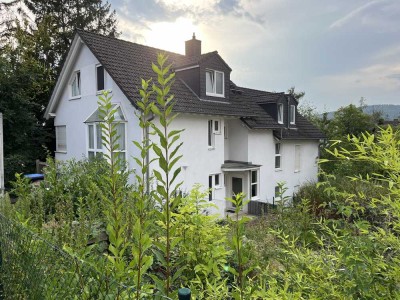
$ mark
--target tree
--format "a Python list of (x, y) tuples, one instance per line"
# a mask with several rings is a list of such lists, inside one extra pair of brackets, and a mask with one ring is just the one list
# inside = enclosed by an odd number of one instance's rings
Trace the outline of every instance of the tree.
[(60, 1), (36, 0), (23, 0), (29, 10), (34, 14), (36, 27), (40, 24), (46, 24), (48, 31), (48, 36), (51, 40), (50, 47), (41, 53), (51, 67), (59, 71), (61, 63), (66, 55), (73, 38), (75, 29), (81, 29), (100, 34), (112, 36), (118, 36), (115, 10), (111, 10), (111, 4), (107, 1), (103, 4), (103, 0), (89, 0), (81, 1), (77, 0), (71, 1), (64, 0)]
[(52, 149), (54, 142), (53, 125), (44, 119), (44, 113), (64, 58), (71, 43), (75, 29), (79, 28), (98, 33), (112, 35), (117, 35), (115, 11), (111, 11), (111, 6), (107, 1), (104, 5), (102, 0), (73, 1), (17, 0), (0, 4), (0, 69), (0, 110), (4, 115), (5, 158), (6, 182), (14, 177), (15, 172), (33, 172), (35, 159), (43, 159), (49, 154), (44, 149)]
[(295, 90), (295, 86), (293, 86), (287, 90), (287, 93), (291, 95), (298, 101), (304, 97), (305, 95), (305, 91), (297, 92)]

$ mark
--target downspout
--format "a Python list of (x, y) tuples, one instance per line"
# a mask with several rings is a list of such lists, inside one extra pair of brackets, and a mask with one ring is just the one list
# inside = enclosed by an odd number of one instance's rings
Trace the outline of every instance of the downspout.
[(290, 127), (290, 95), (288, 95), (287, 100), (287, 116), (286, 114), (287, 120), (287, 129), (291, 128)]
[[(149, 164), (150, 160), (149, 155), (149, 151), (147, 151), (146, 158), (147, 171), (146, 174), (146, 194), (149, 195), (150, 193), (150, 173), (149, 175), (150, 168)], [(146, 149), (148, 149), (149, 143), (149, 126), (147, 126), (145, 127), (146, 145)], [(151, 122), (155, 118), (154, 113), (151, 113), (150, 117), (147, 120), (147, 122)]]

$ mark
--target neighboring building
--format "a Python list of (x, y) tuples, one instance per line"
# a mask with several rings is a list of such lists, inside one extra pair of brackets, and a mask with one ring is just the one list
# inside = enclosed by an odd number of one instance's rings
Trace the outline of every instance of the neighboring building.
[(54, 118), (57, 142), (56, 159), (63, 160), (74, 158), (91, 157), (104, 150), (101, 145), (100, 130), (98, 125), (97, 98), (99, 91), (107, 89), (111, 91), (113, 101), (118, 107), (120, 123), (118, 130), (122, 137), (120, 154), (125, 158), (130, 169), (138, 168), (131, 156), (136, 154), (137, 150), (131, 141), (141, 139), (141, 133), (135, 113), (137, 109), (136, 102), (139, 98), (140, 80), (153, 77), (151, 63), (156, 61), (159, 51), (167, 54), (176, 74), (176, 79), (172, 91), (176, 100), (174, 111), (181, 113), (173, 122), (173, 128), (185, 129), (181, 136), (183, 143), (181, 150), (183, 157), (179, 163), (182, 168), (180, 179), (184, 181), (182, 189), (188, 192), (196, 182), (213, 189), (209, 197), (219, 208), (218, 212), (223, 215), (232, 205), (224, 199), (243, 190), (252, 201), (273, 202), (278, 181), (286, 181), (289, 196), (303, 183), (317, 180), (319, 144), (324, 135), (297, 112), (298, 103), (292, 96), (282, 93), (273, 93), (240, 87), (230, 80), (231, 67), (215, 52), (201, 54), (201, 42), (194, 38), (186, 42), (186, 54), (182, 55), (78, 30), (46, 110), (46, 118)]

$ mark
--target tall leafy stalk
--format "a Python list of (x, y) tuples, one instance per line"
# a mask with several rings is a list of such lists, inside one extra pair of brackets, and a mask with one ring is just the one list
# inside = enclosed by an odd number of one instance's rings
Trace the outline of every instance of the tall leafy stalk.
[(153, 256), (148, 254), (154, 240), (150, 237), (152, 222), (151, 215), (154, 209), (152, 206), (152, 193), (147, 189), (150, 179), (148, 175), (150, 162), (148, 159), (149, 152), (152, 148), (152, 144), (149, 138), (149, 130), (151, 122), (151, 109), (152, 103), (150, 99), (152, 92), (148, 91), (150, 80), (146, 81), (142, 79), (142, 87), (140, 91), (141, 99), (137, 104), (141, 111), (137, 116), (139, 120), (139, 125), (142, 131), (142, 142), (133, 141), (139, 151), (140, 155), (134, 158), (139, 167), (139, 172), (135, 175), (137, 183), (137, 188), (134, 192), (134, 202), (135, 212), (133, 213), (134, 223), (132, 236), (134, 243), (132, 250), (132, 260), (130, 263), (134, 271), (133, 278), (135, 289), (135, 295), (136, 299), (140, 299), (151, 291), (149, 284), (143, 284), (143, 278), (153, 263)]
[[(125, 220), (124, 212), (125, 208), (124, 203), (124, 187), (125, 179), (123, 181), (124, 171), (122, 166), (123, 162), (119, 156), (114, 154), (119, 150), (120, 146), (118, 142), (119, 137), (117, 133), (117, 128), (118, 122), (114, 119), (118, 109), (111, 103), (111, 98), (106, 90), (99, 98), (98, 102), (100, 115), (103, 121), (100, 124), (102, 131), (102, 142), (105, 149), (104, 156), (109, 163), (109, 172), (104, 177), (109, 189), (108, 193), (104, 199), (106, 203), (105, 213), (107, 225), (106, 228), (110, 243), (108, 249), (110, 253), (107, 257), (111, 264), (111, 272), (118, 281), (124, 282), (126, 279), (128, 267), (124, 258), (125, 252), (129, 245), (129, 241), (124, 237), (127, 230), (128, 224)], [(115, 295), (118, 300), (121, 295)]]
[(157, 188), (154, 196), (161, 209), (158, 216), (158, 223), (163, 234), (159, 240), (155, 242), (156, 248), (155, 253), (164, 269), (165, 275), (164, 280), (154, 277), (157, 287), (164, 295), (169, 296), (174, 282), (179, 276), (183, 269), (177, 262), (174, 266), (172, 259), (173, 250), (179, 242), (180, 238), (176, 235), (176, 227), (173, 222), (172, 216), (180, 201), (179, 188), (183, 182), (174, 183), (181, 170), (180, 167), (175, 166), (181, 157), (178, 152), (183, 143), (174, 144), (179, 140), (181, 130), (170, 130), (170, 125), (177, 115), (173, 113), (174, 95), (169, 93), (174, 80), (175, 74), (170, 72), (170, 65), (166, 65), (167, 57), (160, 53), (157, 58), (157, 64), (152, 64), (153, 71), (157, 74), (157, 82), (153, 84), (152, 88), (156, 95), (156, 103), (152, 107), (152, 111), (159, 120), (160, 127), (157, 127), (153, 122), (152, 127), (160, 143), (154, 143), (152, 147), (157, 157), (158, 165), (159, 169), (153, 170), (157, 183)]

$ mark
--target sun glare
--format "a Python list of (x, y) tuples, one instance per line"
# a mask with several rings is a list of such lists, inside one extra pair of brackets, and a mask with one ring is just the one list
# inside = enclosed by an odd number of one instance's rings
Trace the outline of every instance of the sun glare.
[(197, 27), (193, 25), (192, 21), (186, 18), (180, 18), (173, 22), (162, 22), (153, 24), (150, 26), (150, 30), (145, 36), (147, 45), (162, 49), (169, 51), (184, 54), (184, 41), (191, 39), (193, 32), (199, 37), (201, 33), (197, 31)]

